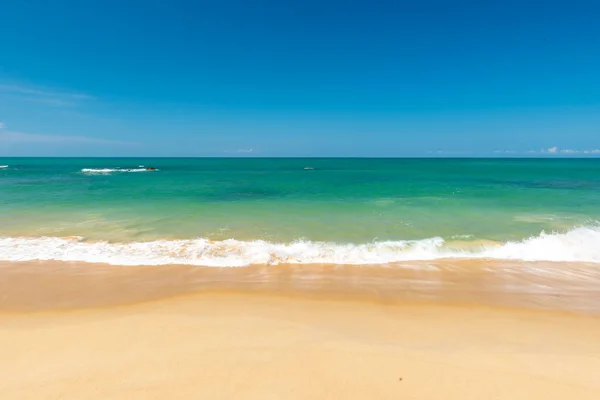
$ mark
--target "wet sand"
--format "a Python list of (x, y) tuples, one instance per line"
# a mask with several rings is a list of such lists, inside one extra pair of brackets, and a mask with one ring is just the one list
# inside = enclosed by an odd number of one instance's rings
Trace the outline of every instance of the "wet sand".
[(600, 295), (595, 265), (582, 265), (458, 262), (416, 263), (393, 267), (295, 266), (237, 268), (161, 267), (121, 267), (87, 264), (51, 263), (0, 263), (0, 399), (149, 399), (185, 398), (236, 399), (396, 399), (400, 398), (423, 399), (600, 399), (600, 340)]
[(309, 298), (354, 299), (386, 304), (405, 303), (456, 305), (478, 305), (555, 310), (596, 315), (600, 315), (600, 266), (596, 264), (533, 263), (477, 260), (443, 260), (439, 261), (402, 263), (394, 265), (287, 265), (220, 268), (187, 266), (114, 266), (103, 264), (54, 262), (0, 262), (0, 311), (26, 311), (97, 307), (132, 304), (188, 294), (224, 291), (271, 294)]

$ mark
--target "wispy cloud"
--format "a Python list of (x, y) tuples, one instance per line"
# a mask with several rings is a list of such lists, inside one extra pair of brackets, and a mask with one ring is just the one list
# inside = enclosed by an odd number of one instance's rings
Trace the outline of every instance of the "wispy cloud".
[(436, 155), (459, 156), (472, 155), (473, 153), (469, 151), (464, 151), (444, 150), (438, 150), (432, 151), (434, 150), (430, 151), (427, 151), (426, 154), (432, 155)]
[(252, 153), (253, 151), (253, 149), (239, 149), (238, 148), (237, 153)]
[(5, 129), (7, 127), (5, 123), (1, 122), (0, 123), (0, 129)]
[(600, 149), (579, 150), (570, 149), (564, 149), (559, 151), (562, 153), (569, 154), (600, 154)]
[(25, 101), (39, 103), (54, 107), (76, 106), (82, 102), (93, 99), (93, 97), (86, 94), (42, 89), (28, 85), (16, 84), (0, 84), (0, 94), (17, 98)]
[(82, 136), (58, 135), (49, 135), (25, 133), (5, 130), (0, 132), (0, 143), (15, 144), (86, 144), (111, 145), (134, 145), (137, 143), (112, 140)]
[(527, 151), (520, 150), (504, 149), (494, 150), (490, 152), (483, 152), (475, 153), (464, 151), (447, 151), (443, 150), (429, 151), (426, 153), (430, 155), (449, 156), (484, 156), (493, 154), (500, 156), (516, 156), (523, 155), (532, 156), (537, 154), (543, 156), (592, 155), (600, 155), (600, 149), (562, 149), (557, 146), (551, 146), (553, 147), (544, 148), (537, 150), (525, 150)]
[(541, 149), (538, 153), (557, 154), (566, 154), (575, 155), (580, 154), (585, 155), (596, 154), (600, 154), (600, 149), (561, 149), (556, 146), (545, 149)]

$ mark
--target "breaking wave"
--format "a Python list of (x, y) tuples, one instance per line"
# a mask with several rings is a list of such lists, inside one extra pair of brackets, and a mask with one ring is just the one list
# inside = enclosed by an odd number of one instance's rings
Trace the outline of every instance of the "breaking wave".
[(130, 169), (124, 168), (84, 168), (80, 171), (85, 174), (100, 174), (121, 173), (125, 173), (146, 172), (154, 172), (159, 170), (157, 169), (135, 168)]
[(64, 238), (52, 237), (29, 238), (25, 237), (10, 237), (0, 238), (0, 259), (10, 261), (53, 260), (106, 263), (116, 265), (156, 265), (181, 264), (222, 267), (246, 266), (257, 264), (273, 265), (286, 263), (293, 264), (380, 264), (404, 261), (431, 260), (448, 258), (521, 260), (526, 261), (585, 262), (600, 263), (600, 227), (579, 227), (564, 233), (542, 233), (537, 236), (514, 242), (494, 243), (487, 242), (482, 243), (465, 241), (448, 243), (438, 237), (421, 240), (391, 241), (356, 244), (339, 244), (326, 242), (299, 241), (288, 243), (274, 243), (263, 241), (240, 241), (232, 239), (221, 241), (212, 241), (204, 238), (185, 240), (163, 240), (127, 243), (89, 242), (79, 237)]

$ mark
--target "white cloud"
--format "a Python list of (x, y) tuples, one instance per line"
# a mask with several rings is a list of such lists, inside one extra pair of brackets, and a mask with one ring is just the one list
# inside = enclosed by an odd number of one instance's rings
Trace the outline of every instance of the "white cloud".
[(577, 149), (561, 149), (556, 146), (545, 149), (541, 149), (540, 151), (527, 151), (527, 153), (531, 153), (533, 154), (537, 153), (558, 154), (565, 154), (572, 155), (583, 154), (587, 155), (594, 154), (600, 154), (600, 149), (585, 149), (581, 150)]
[(252, 153), (253, 151), (253, 149), (240, 149), (236, 151), (239, 153)]
[(496, 154), (517, 154), (518, 152), (514, 150), (494, 150), (493, 153)]
[[(521, 151), (506, 149), (499, 149), (488, 152), (477, 153), (476, 155), (484, 156), (489, 154), (504, 155), (511, 155), (515, 156), (522, 155), (533, 155), (537, 154), (549, 156), (572, 155), (600, 155), (600, 149), (562, 149), (557, 146), (547, 148), (543, 148), (539, 150), (531, 150)], [(462, 156), (473, 155), (473, 153), (465, 151), (458, 151), (432, 150), (425, 153), (431, 155)]]
[(73, 106), (78, 104), (83, 101), (93, 99), (93, 97), (82, 93), (77, 93), (49, 90), (43, 90), (32, 86), (17, 84), (0, 84), (0, 94), (30, 102), (40, 103), (55, 107)]
[(4, 129), (7, 128), (6, 124), (2, 122), (0, 122), (0, 129)]
[(600, 149), (589, 149), (585, 150), (567, 149), (560, 149), (559, 152), (563, 154), (600, 154)]
[(562, 154), (600, 154), (600, 149), (586, 149), (582, 150), (574, 149), (559, 149), (558, 152)]
[(472, 155), (473, 153), (469, 151), (452, 151), (440, 150), (436, 150), (434, 151), (427, 151), (426, 154), (444, 155), (451, 156), (459, 156)]
[(83, 136), (51, 135), (34, 134), (9, 131), (4, 131), (0, 133), (0, 143), (21, 144), (94, 144), (117, 145), (134, 145), (135, 143), (131, 142), (127, 142), (110, 140)]

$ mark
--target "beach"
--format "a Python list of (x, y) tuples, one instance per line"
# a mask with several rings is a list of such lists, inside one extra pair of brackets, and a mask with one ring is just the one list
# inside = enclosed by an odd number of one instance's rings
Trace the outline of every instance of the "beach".
[(247, 159), (5, 158), (0, 164), (0, 223), (0, 399), (150, 399), (185, 398), (228, 399), (600, 399), (600, 249), (598, 160), (392, 159)]
[(0, 400), (600, 400), (600, 2), (375, 2), (124, 1), (0, 1), (2, 47), (0, 69)]
[[(51, 399), (72, 398), (101, 399), (232, 398), (249, 399), (282, 398), (362, 399), (367, 398), (460, 399), (599, 398), (600, 386), (596, 373), (600, 368), (600, 321), (596, 313), (598, 293), (555, 280), (554, 288), (561, 291), (576, 310), (558, 310), (550, 294), (507, 290), (503, 281), (484, 270), (472, 274), (458, 273), (437, 273), (405, 268), (375, 271), (337, 268), (345, 284), (332, 279), (328, 266), (314, 266), (303, 271), (312, 278), (309, 286), (293, 266), (271, 267), (271, 274), (263, 268), (197, 268), (186, 266), (152, 267), (128, 267), (43, 262), (0, 264), (2, 302), (0, 306), (0, 397), (7, 399)], [(377, 279), (412, 281), (410, 293), (393, 296), (392, 286), (379, 285)], [(547, 277), (528, 281), (528, 288), (549, 281)], [(373, 284), (352, 285), (350, 276)]]

